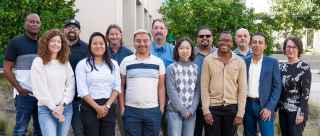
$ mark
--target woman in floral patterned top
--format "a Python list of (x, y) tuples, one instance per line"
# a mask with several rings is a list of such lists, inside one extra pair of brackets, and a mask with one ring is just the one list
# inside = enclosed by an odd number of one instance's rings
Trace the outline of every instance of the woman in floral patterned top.
[(302, 136), (304, 127), (308, 118), (308, 102), (310, 90), (311, 82), (311, 74), (310, 67), (307, 63), (300, 59), (300, 57), (303, 51), (303, 47), (302, 43), (300, 39), (296, 37), (290, 37), (285, 40), (283, 48), (284, 54), (288, 57), (288, 62), (282, 63), (281, 62), (280, 66), (283, 88), (279, 104), (279, 115), (280, 125), (282, 136)]

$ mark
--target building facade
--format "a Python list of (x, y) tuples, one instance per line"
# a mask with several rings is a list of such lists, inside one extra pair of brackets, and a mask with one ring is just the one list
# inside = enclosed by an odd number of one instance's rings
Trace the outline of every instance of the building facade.
[(123, 30), (123, 36), (124, 42), (128, 47), (132, 47), (133, 43), (133, 32), (137, 29), (144, 28), (142, 29), (150, 30), (152, 21), (157, 18), (161, 18), (162, 17), (159, 11), (162, 1), (160, 0), (89, 0), (91, 1), (85, 0), (75, 0), (75, 6), (78, 11), (75, 18), (80, 21), (81, 25), (81, 32), (80, 36), (84, 41), (88, 41), (89, 37), (92, 33), (97, 31), (105, 34), (107, 27), (111, 24), (116, 24), (120, 26)]

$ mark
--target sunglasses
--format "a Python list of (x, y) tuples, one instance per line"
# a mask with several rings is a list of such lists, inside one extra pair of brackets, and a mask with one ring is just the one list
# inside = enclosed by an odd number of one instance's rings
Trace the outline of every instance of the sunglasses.
[(209, 38), (212, 36), (210, 35), (198, 35), (199, 38), (205, 38), (203, 37)]

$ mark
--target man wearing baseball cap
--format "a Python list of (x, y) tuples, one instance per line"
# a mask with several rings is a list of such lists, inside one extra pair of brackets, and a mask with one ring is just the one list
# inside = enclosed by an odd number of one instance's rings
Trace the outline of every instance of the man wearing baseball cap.
[[(64, 27), (64, 32), (66, 36), (66, 37), (70, 43), (70, 51), (71, 53), (69, 59), (70, 63), (72, 67), (73, 71), (75, 71), (76, 66), (79, 61), (85, 58), (88, 54), (88, 47), (86, 43), (81, 40), (80, 41), (79, 35), (81, 31), (80, 30), (80, 25), (79, 21), (75, 20), (76, 19), (66, 20)], [(81, 124), (80, 115), (80, 104), (81, 100), (78, 96), (77, 98), (77, 88), (76, 90), (76, 94), (73, 103), (73, 109), (72, 126), (75, 136), (84, 136), (82, 122)]]

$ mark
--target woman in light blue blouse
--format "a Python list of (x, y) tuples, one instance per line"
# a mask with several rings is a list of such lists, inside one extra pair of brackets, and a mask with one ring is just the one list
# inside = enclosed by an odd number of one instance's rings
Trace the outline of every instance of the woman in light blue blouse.
[(119, 67), (116, 61), (111, 60), (110, 56), (108, 53), (105, 39), (103, 34), (98, 32), (94, 32), (90, 37), (89, 42), (89, 47), (88, 47), (90, 56), (84, 59), (79, 62), (76, 68), (76, 77), (77, 81), (78, 95), (83, 98), (83, 102), (81, 108), (81, 118), (84, 128), (84, 132), (86, 136), (111, 136), (115, 135), (115, 121), (116, 117), (114, 104), (112, 104), (117, 97), (120, 92), (120, 78)]

